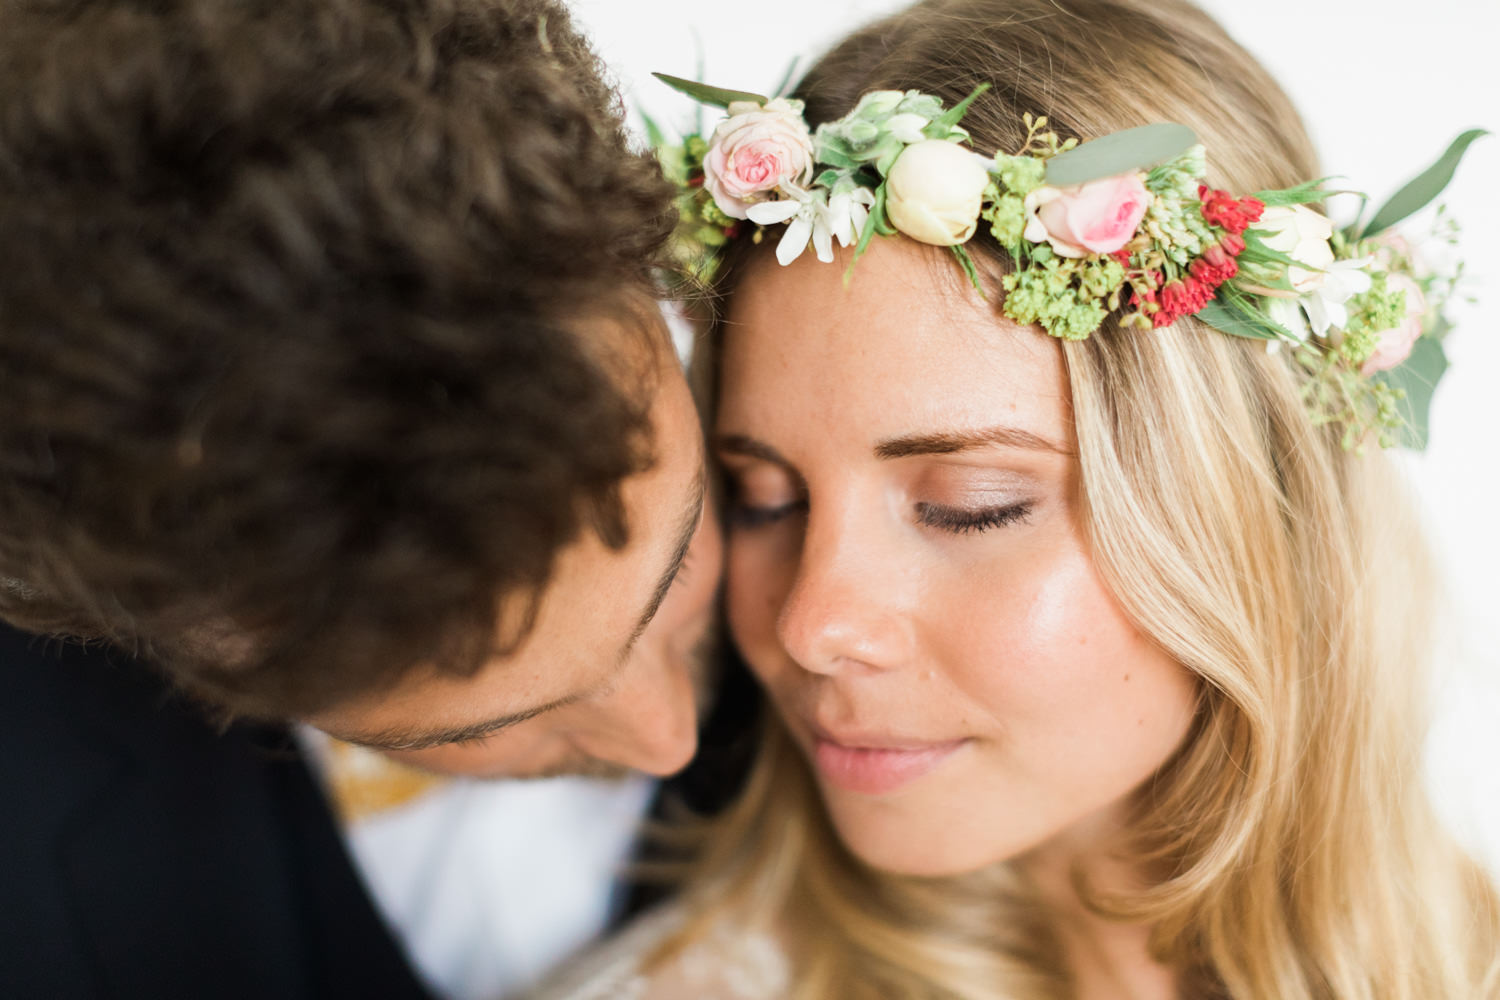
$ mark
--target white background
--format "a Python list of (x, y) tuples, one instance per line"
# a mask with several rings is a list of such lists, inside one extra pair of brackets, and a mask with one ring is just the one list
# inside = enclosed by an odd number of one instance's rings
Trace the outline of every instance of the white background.
[[(1445, 672), (1430, 758), (1435, 794), (1456, 830), (1500, 872), (1500, 538), (1500, 443), (1500, 331), (1491, 316), (1500, 305), (1500, 134), (1476, 142), (1445, 198), (1465, 227), (1462, 247), (1476, 304), (1459, 303), (1451, 310), (1459, 329), (1446, 343), (1453, 365), (1434, 404), (1431, 449), (1403, 460), (1416, 483), (1446, 575), (1453, 618), (1446, 631)], [(1500, 36), (1500, 6), (1493, 0), (1207, 0), (1203, 5), (1280, 80), (1304, 115), (1327, 169), (1380, 201), (1430, 162), (1458, 132), (1474, 126), (1500, 131), (1494, 40)], [(683, 0), (569, 0), (622, 85), (628, 103), (670, 123), (691, 122), (691, 105), (649, 77), (652, 70), (693, 77), (702, 63), (709, 83), (765, 93), (777, 85), (794, 55), (807, 62), (855, 25), (906, 5), (894, 0), (760, 0), (752, 4)]]

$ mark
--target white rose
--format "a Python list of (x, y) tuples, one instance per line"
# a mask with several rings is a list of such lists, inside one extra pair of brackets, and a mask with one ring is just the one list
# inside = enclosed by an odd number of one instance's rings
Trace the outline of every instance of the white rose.
[(1259, 221), (1252, 226), (1268, 248), (1285, 254), (1306, 267), (1291, 266), (1288, 270), (1288, 277), (1294, 289), (1304, 294), (1317, 288), (1324, 282), (1325, 272), (1335, 259), (1329, 241), (1333, 231), (1332, 225), (1326, 217), (1302, 205), (1266, 207)]
[(985, 164), (969, 150), (951, 142), (940, 140), (924, 140), (905, 149), (896, 160), (887, 178), (887, 214), (895, 228), (911, 238), (930, 245), (953, 246), (969, 241), (977, 229), (983, 194), (990, 180)]

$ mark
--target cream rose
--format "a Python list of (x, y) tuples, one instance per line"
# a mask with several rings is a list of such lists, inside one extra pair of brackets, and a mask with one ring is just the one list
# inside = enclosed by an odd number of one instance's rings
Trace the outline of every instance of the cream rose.
[(745, 219), (750, 205), (765, 200), (768, 193), (787, 183), (804, 186), (810, 181), (813, 168), (813, 147), (810, 133), (801, 113), (801, 103), (777, 97), (763, 106), (745, 101), (729, 105), (730, 117), (719, 125), (712, 136), (704, 161), (704, 185), (720, 209), (731, 218)]
[(1024, 202), (1027, 220), (1024, 238), (1033, 243), (1046, 241), (1059, 256), (1075, 258), (1118, 251), (1134, 236), (1152, 198), (1138, 172), (1131, 172), (1064, 188), (1044, 186), (1029, 193)]
[(1289, 266), (1288, 277), (1295, 291), (1305, 294), (1318, 288), (1324, 281), (1324, 272), (1334, 263), (1334, 255), (1329, 241), (1333, 231), (1331, 222), (1324, 216), (1301, 205), (1267, 207), (1259, 220), (1251, 227), (1269, 248), (1285, 254), (1303, 266)]
[(1422, 334), (1426, 309), (1426, 303), (1420, 286), (1406, 274), (1391, 272), (1386, 277), (1388, 290), (1405, 292), (1406, 306), (1404, 319), (1398, 326), (1378, 334), (1379, 341), (1376, 349), (1361, 367), (1361, 373), (1366, 376), (1399, 366), (1410, 354), (1413, 347)]
[(908, 237), (930, 245), (953, 246), (969, 241), (977, 229), (983, 194), (989, 183), (989, 174), (982, 160), (971, 151), (954, 143), (942, 140), (924, 140), (907, 147), (894, 162), (886, 182), (886, 210), (892, 225)]

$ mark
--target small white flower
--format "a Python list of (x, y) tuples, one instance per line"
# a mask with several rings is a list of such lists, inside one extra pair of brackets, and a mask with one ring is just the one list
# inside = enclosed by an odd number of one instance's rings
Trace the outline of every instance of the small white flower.
[(1348, 322), (1347, 300), (1370, 289), (1372, 279), (1367, 269), (1371, 258), (1330, 262), (1323, 270), (1315, 287), (1294, 299), (1277, 297), (1269, 299), (1266, 306), (1267, 315), (1302, 344), (1312, 335), (1323, 339), (1331, 328), (1343, 328)]
[(1370, 263), (1369, 257), (1355, 260), (1335, 261), (1324, 268), (1323, 279), (1316, 287), (1302, 296), (1299, 301), (1307, 315), (1313, 332), (1320, 338), (1325, 337), (1330, 328), (1343, 328), (1348, 322), (1347, 301), (1356, 295), (1368, 291), (1371, 285), (1371, 277), (1366, 269)]
[(747, 218), (761, 226), (787, 223), (787, 228), (776, 248), (777, 260), (783, 267), (798, 259), (811, 241), (820, 262), (828, 263), (834, 260), (832, 249), (833, 231), (826, 191), (819, 189), (809, 190), (790, 184), (783, 184), (782, 192), (790, 196), (777, 201), (764, 202), (749, 206)]
[[(1273, 297), (1267, 300), (1266, 309), (1269, 318), (1293, 337), (1296, 342), (1305, 344), (1311, 332), (1298, 300), (1289, 298)], [(1276, 340), (1271, 344), (1280, 344)]]
[(841, 246), (847, 247), (857, 242), (867, 222), (869, 210), (875, 203), (875, 192), (867, 187), (857, 186), (850, 189), (837, 192), (829, 198), (828, 213), (831, 232)]
[(1301, 205), (1267, 207), (1260, 219), (1252, 228), (1270, 249), (1285, 254), (1303, 266), (1289, 266), (1288, 277), (1295, 291), (1304, 293), (1316, 288), (1324, 279), (1324, 272), (1335, 260), (1329, 241), (1333, 231), (1331, 222), (1324, 216)]

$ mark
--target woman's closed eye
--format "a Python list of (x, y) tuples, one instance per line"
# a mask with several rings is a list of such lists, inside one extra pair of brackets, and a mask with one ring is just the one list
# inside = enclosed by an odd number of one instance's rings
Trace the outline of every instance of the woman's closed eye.
[(916, 517), (919, 524), (959, 535), (983, 532), (1025, 520), (1032, 512), (1033, 504), (1030, 500), (1012, 504), (972, 509), (950, 507), (924, 502), (916, 503)]

